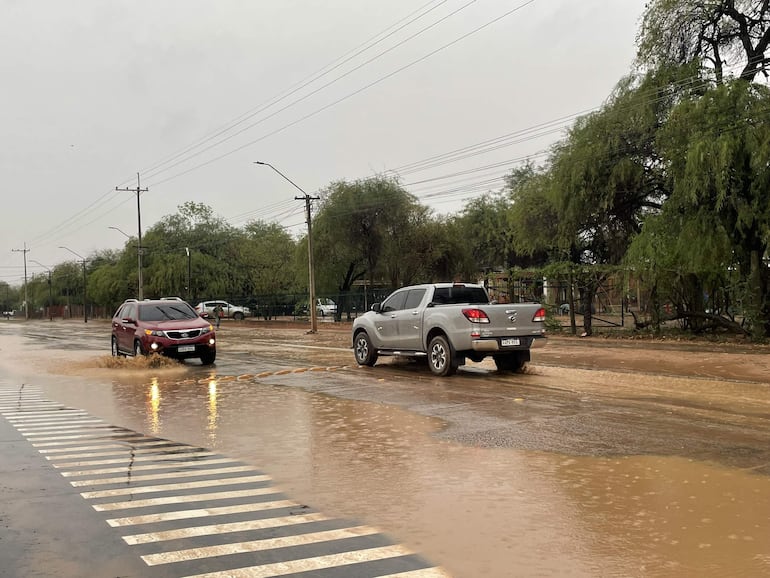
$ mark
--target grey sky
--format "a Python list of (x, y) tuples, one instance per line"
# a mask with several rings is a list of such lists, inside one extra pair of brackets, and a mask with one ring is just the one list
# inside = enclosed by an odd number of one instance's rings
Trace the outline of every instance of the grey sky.
[[(566, 117), (599, 106), (630, 67), (634, 54), (634, 41), (645, 0), (326, 0), (69, 0), (0, 0), (0, 101), (2, 204), (0, 279), (16, 285), (23, 279), (22, 255), (11, 249), (29, 248), (28, 258), (50, 266), (75, 258), (62, 245), (86, 256), (99, 249), (122, 247), (126, 239), (111, 226), (136, 236), (136, 196), (113, 191), (116, 186), (135, 187), (137, 171), (150, 191), (141, 197), (143, 230), (188, 200), (206, 204), (237, 227), (253, 219), (279, 222), (299, 234), (303, 229), (303, 204), (293, 199), (298, 192), (268, 168), (252, 164), (256, 159), (271, 163), (311, 194), (335, 180), (361, 178)], [(496, 180), (519, 159), (534, 155), (562, 136), (562, 122), (533, 139), (529, 133), (496, 150), (400, 176), (407, 189), (441, 214), (459, 209), (466, 200), (499, 187)], [(422, 17), (311, 84), (278, 100), (324, 67), (401, 21), (402, 25), (424, 13)], [(157, 165), (240, 120), (240, 124), (168, 163)], [(427, 182), (417, 182), (496, 164), (494, 168)], [(467, 37), (461, 37), (513, 10), (510, 14)], [(456, 40), (454, 44), (413, 65), (406, 66)], [(386, 51), (379, 57), (343, 77), (347, 72)], [(30, 263), (29, 272), (43, 271)]]

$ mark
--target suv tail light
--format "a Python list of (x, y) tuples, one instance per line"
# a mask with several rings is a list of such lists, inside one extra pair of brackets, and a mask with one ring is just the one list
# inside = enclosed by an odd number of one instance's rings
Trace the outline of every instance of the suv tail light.
[(472, 323), (491, 323), (487, 315), (483, 310), (475, 308), (462, 309), (463, 315)]
[(546, 318), (546, 312), (545, 308), (540, 308), (538, 309), (533, 317), (532, 321), (535, 322), (544, 322)]

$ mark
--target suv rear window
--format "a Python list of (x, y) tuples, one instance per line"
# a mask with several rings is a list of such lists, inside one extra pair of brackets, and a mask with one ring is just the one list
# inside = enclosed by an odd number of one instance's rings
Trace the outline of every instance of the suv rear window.
[(193, 319), (198, 317), (197, 313), (184, 302), (170, 304), (144, 304), (139, 306), (139, 319), (142, 321), (156, 321)]
[(488, 304), (489, 300), (484, 289), (480, 287), (454, 286), (450, 287), (444, 287), (436, 288), (432, 300), (434, 304)]

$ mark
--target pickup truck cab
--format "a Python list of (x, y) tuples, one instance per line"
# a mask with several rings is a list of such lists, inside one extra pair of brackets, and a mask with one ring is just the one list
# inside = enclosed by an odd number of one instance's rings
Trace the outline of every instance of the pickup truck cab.
[(487, 292), (482, 285), (459, 283), (438, 283), (405, 287), (397, 290), (381, 303), (375, 303), (368, 312), (354, 321), (352, 332), (354, 354), (358, 365), (373, 366), (380, 355), (426, 358), (432, 373), (441, 376), (451, 375), (469, 359), (478, 362), (491, 355), (499, 371), (520, 371), (530, 359), (530, 348), (545, 346), (545, 308), (535, 303), (498, 304), (490, 301)]

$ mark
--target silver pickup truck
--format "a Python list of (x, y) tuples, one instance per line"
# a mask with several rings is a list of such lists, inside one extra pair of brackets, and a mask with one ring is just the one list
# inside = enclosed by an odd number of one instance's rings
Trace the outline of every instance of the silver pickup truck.
[(499, 304), (491, 302), (483, 286), (474, 284), (438, 283), (405, 287), (397, 290), (381, 303), (373, 304), (370, 311), (355, 319), (352, 332), (354, 354), (358, 365), (373, 366), (380, 355), (426, 358), (432, 372), (439, 376), (451, 375), (468, 359), (477, 362), (491, 355), (500, 371), (520, 371), (530, 359), (530, 349), (545, 345), (545, 310), (541, 305), (533, 303)]

